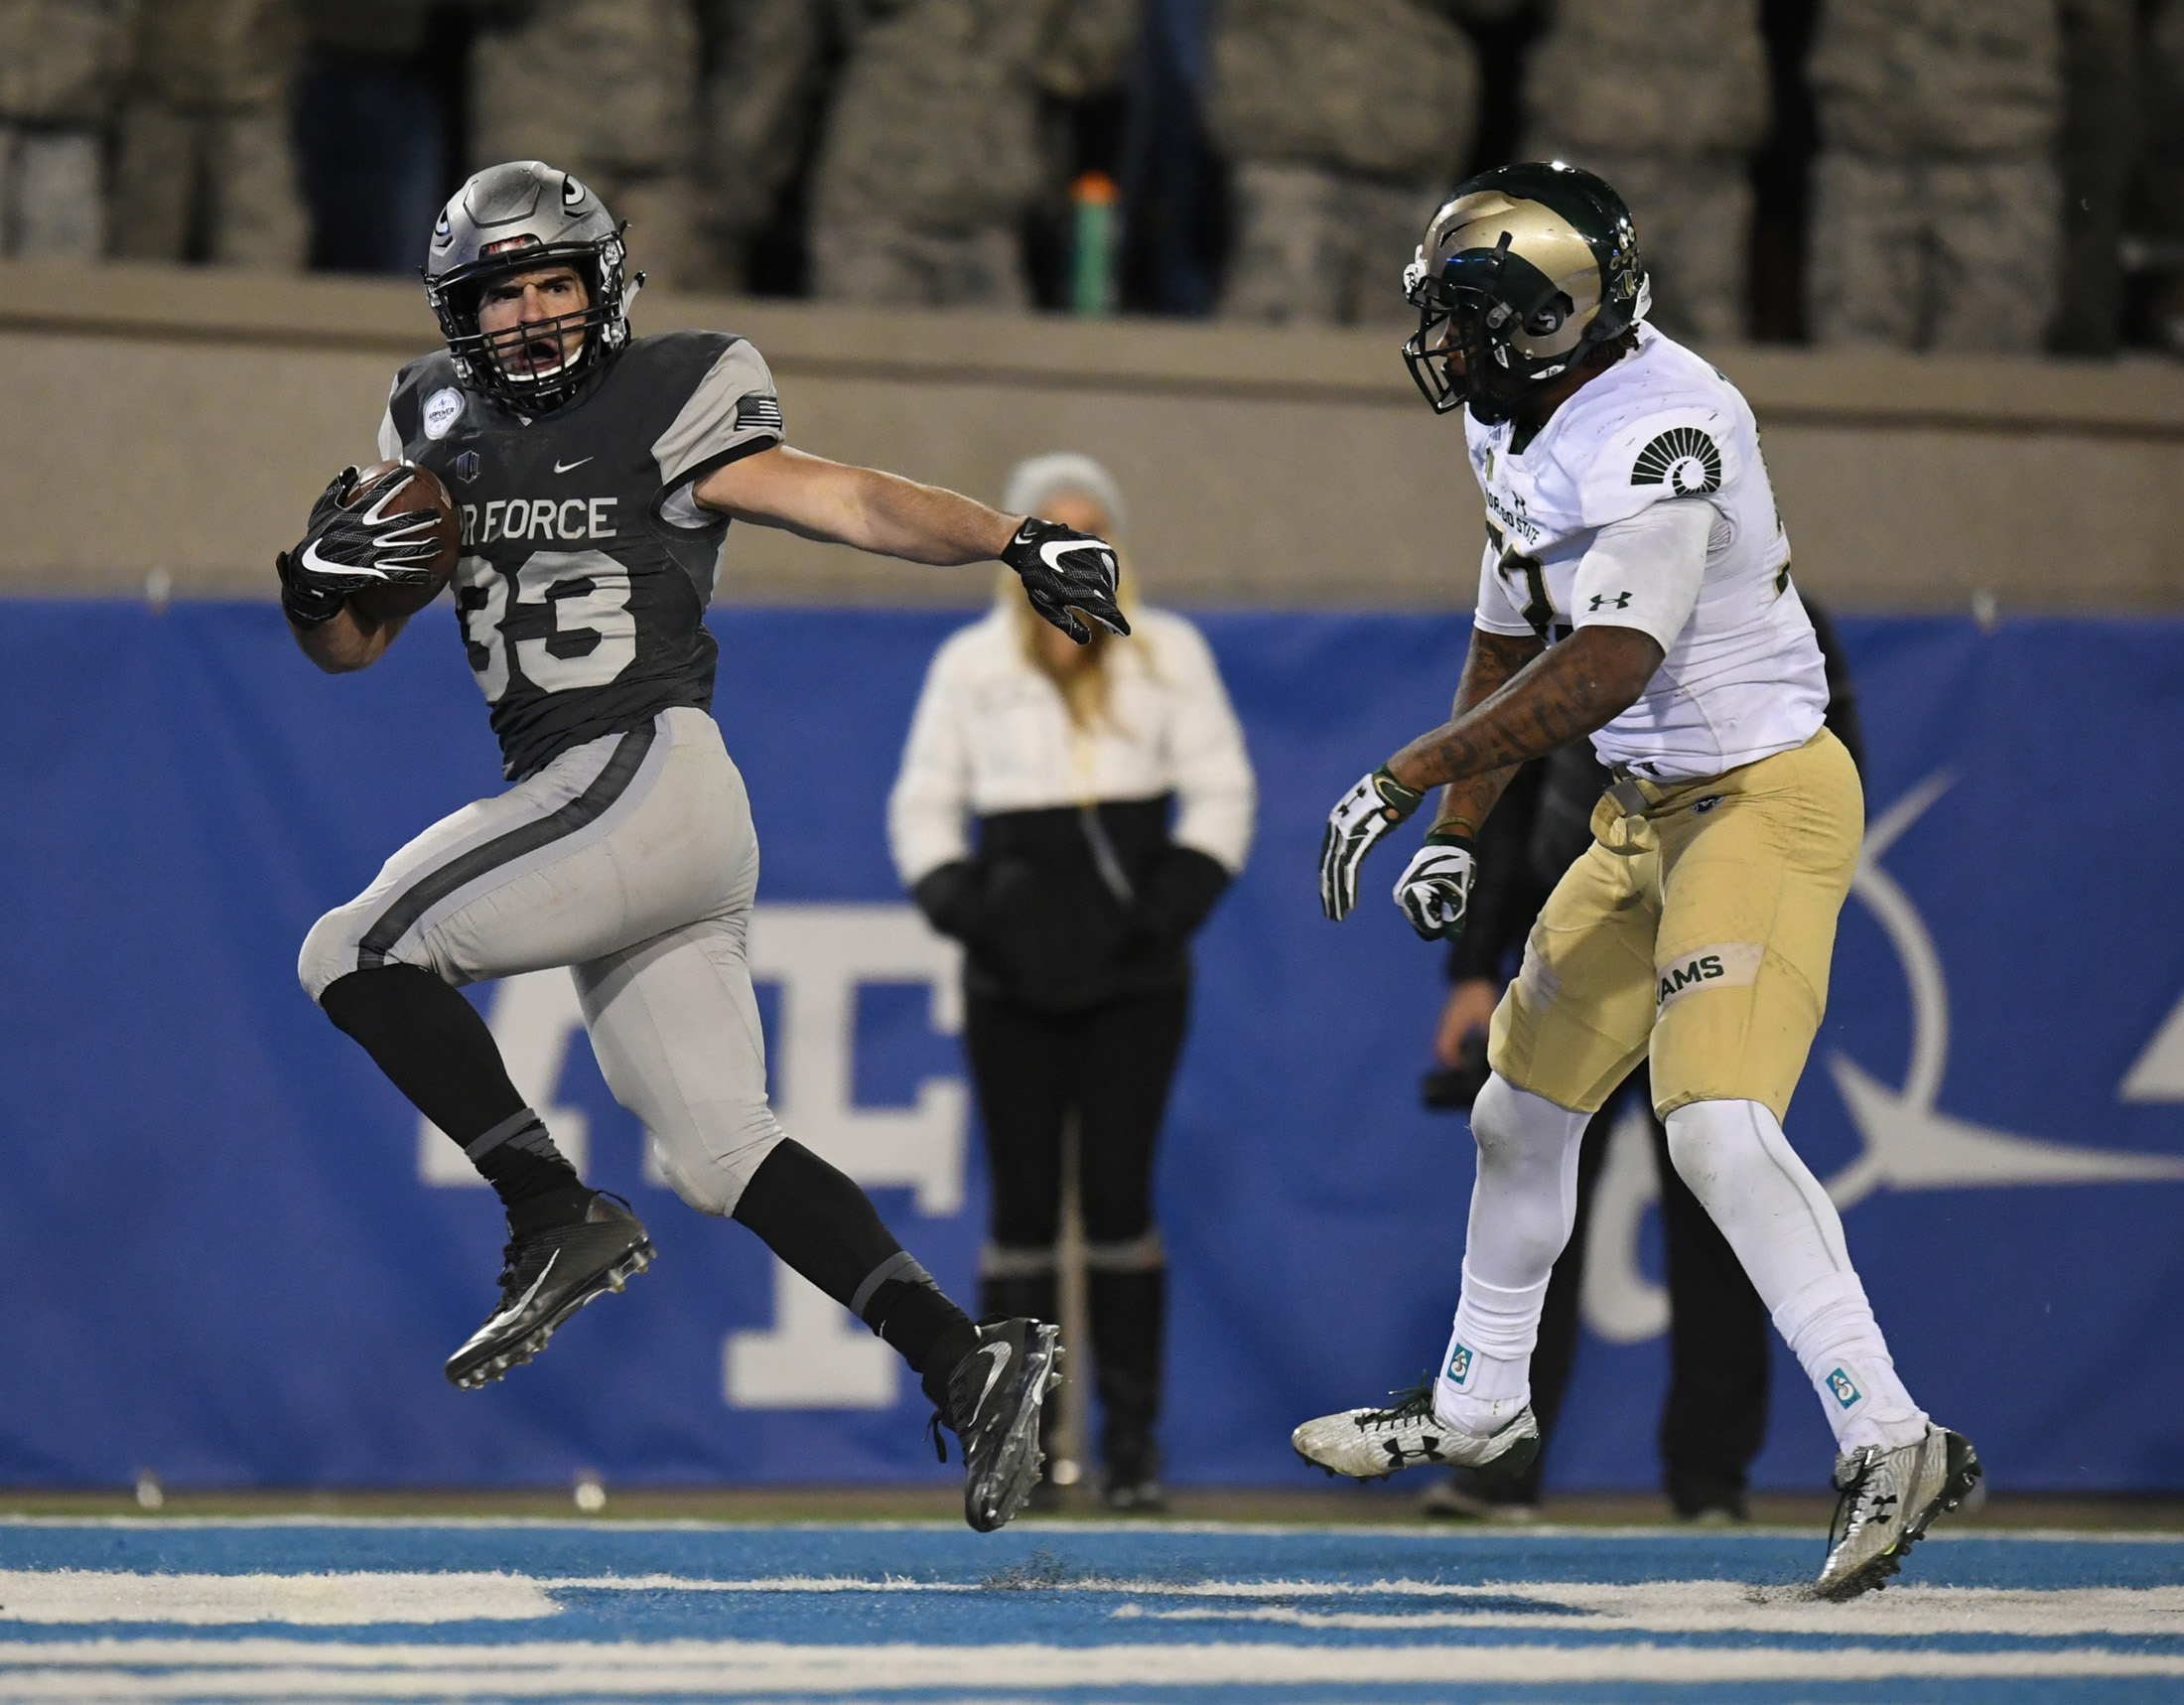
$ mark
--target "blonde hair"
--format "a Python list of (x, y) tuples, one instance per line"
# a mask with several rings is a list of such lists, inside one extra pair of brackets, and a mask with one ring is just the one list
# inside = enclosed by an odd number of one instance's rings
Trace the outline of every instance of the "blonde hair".
[[(1004, 566), (997, 578), (996, 603), (1012, 620), (1020, 652), (1030, 666), (1052, 682), (1063, 701), (1073, 727), (1086, 732), (1107, 721), (1112, 697), (1112, 664), (1119, 646), (1136, 646), (1133, 639), (1113, 635), (1096, 624), (1075, 667), (1057, 668), (1040, 640), (1041, 631), (1049, 626), (1030, 603), (1016, 572)], [(1139, 602), (1134, 573), (1118, 554), (1121, 569), (1116, 600), (1127, 618), (1135, 616)]]

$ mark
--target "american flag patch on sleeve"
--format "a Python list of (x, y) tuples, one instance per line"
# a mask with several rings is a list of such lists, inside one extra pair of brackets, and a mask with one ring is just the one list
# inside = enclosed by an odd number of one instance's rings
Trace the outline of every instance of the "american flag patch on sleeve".
[(744, 394), (737, 401), (736, 429), (742, 431), (756, 428), (768, 429), (776, 433), (785, 433), (782, 414), (777, 396), (767, 393), (754, 393)]

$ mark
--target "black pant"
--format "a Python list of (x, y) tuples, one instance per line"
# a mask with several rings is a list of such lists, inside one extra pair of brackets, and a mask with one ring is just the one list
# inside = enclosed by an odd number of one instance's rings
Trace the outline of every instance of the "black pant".
[(1770, 1317), (1725, 1239), (1670, 1162), (1665, 1129), (1651, 1111), (1649, 1072), (1642, 1066), (1589, 1122), (1580, 1151), (1575, 1226), (1552, 1273), (1530, 1374), (1544, 1452), (1522, 1476), (1495, 1483), (1493, 1494), (1526, 1502), (1538, 1501), (1545, 1450), (1567, 1390), (1579, 1336), (1579, 1303), (1591, 1200), (1606, 1153), (1608, 1135), (1627, 1097), (1635, 1097), (1651, 1125), (1660, 1184), (1671, 1310), (1669, 1390), (1659, 1430), (1665, 1489), (1680, 1514), (1742, 1506), (1748, 1468), (1765, 1441), (1770, 1375)]
[(1187, 1024), (1188, 987), (1177, 986), (1114, 999), (1082, 1013), (1055, 1016), (1008, 1000), (972, 994), (966, 1000), (965, 1043), (985, 1131), (992, 1182), (991, 1243), (982, 1285), (984, 1312), (1055, 1318), (1059, 1308), (1053, 1250), (1060, 1228), (1064, 1126), (1073, 1112), (1077, 1129), (1077, 1179), (1087, 1250), (1087, 1297), (1098, 1392), (1104, 1416), (1102, 1453), (1112, 1480), (1149, 1480), (1157, 1468), (1152, 1436), (1159, 1408), (1164, 1270), (1154, 1225), (1151, 1182), (1157, 1141)]

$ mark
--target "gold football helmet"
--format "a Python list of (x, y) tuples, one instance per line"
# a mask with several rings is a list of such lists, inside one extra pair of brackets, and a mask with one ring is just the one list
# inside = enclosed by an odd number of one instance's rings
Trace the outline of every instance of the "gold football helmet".
[(1463, 183), (1433, 217), (1405, 276), (1406, 297), (1421, 313), (1420, 329), (1403, 350), (1414, 378), (1437, 414), (1466, 405), (1486, 425), (1508, 418), (1529, 384), (1553, 378), (1645, 316), (1651, 301), (1633, 222), (1619, 195), (1596, 175), (1559, 162), (1498, 167)]

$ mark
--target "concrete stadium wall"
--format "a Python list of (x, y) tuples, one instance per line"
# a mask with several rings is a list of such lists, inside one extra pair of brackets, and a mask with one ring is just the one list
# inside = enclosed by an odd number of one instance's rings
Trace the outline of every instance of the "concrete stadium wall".
[[(993, 499), (1016, 458), (1060, 447), (1085, 449), (1114, 467), (1134, 507), (1130, 547), (1150, 594), (1185, 606), (1468, 608), (1483, 525), (1456, 425), (1425, 410), (1387, 333), (1243, 331), (1164, 323), (858, 310), (645, 295), (638, 329), (713, 326), (751, 336), (776, 370), (793, 443), (816, 453), (892, 469)], [(272, 278), (190, 268), (0, 266), (0, 593), (140, 595), (156, 570), (183, 596), (271, 596), (270, 562), (335, 468), (367, 459), (392, 369), (438, 343), (419, 289), (401, 282)], [(1984, 591), (2004, 610), (2177, 610), (2184, 592), (2184, 369), (2150, 359), (2111, 365), (1742, 348), (1713, 354), (1755, 404), (1802, 583), (1845, 611), (1958, 610)], [(991, 586), (980, 570), (920, 570), (746, 527), (732, 534), (721, 596), (749, 602), (976, 604)]]

